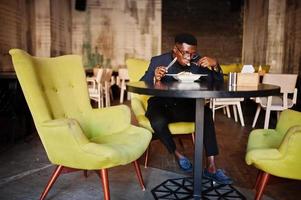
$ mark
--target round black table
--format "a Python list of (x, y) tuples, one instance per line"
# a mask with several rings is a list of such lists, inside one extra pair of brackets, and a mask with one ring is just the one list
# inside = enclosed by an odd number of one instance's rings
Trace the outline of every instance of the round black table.
[(196, 99), (196, 106), (195, 129), (196, 137), (195, 135), (194, 162), (193, 191), (193, 195), (194, 199), (201, 199), (202, 185), (202, 162), (203, 140), (203, 131), (204, 113), (204, 109), (205, 99), (212, 98), (216, 98), (253, 97), (259, 97), (276, 95), (280, 93), (280, 87), (272, 85), (264, 84), (260, 84), (257, 86), (250, 86), (246, 87), (238, 86), (230, 86), (226, 83), (216, 82), (180, 82), (176, 81), (168, 82), (161, 82), (151, 83), (141, 81), (137, 82), (131, 82), (127, 83), (127, 91), (140, 94), (148, 95), (165, 97), (186, 98), (191, 98)]

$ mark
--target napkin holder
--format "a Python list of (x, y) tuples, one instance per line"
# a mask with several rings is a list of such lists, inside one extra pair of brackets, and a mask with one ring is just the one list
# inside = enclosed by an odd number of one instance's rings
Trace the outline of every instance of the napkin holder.
[(237, 86), (258, 86), (259, 82), (259, 74), (257, 73), (238, 73), (237, 76)]

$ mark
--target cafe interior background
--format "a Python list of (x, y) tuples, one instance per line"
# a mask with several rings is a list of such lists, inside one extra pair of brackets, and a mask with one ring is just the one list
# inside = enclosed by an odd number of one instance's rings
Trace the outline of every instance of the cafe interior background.
[[(296, 86), (299, 91), (296, 105), (293, 109), (301, 111), (301, 89), (300, 85), (301, 63), (301, 0), (156, 0), (0, 0), (0, 73), (1, 87), (0, 106), (6, 108), (8, 100), (13, 105), (18, 116), (29, 115), (24, 101), (20, 102), (20, 90), (12, 84), (13, 80), (7, 77), (15, 72), (8, 51), (12, 48), (20, 48), (35, 56), (52, 57), (69, 54), (80, 54), (83, 58), (83, 65), (87, 70), (98, 66), (115, 70), (126, 67), (125, 61), (129, 58), (137, 58), (149, 60), (153, 56), (169, 51), (173, 45), (175, 34), (182, 32), (188, 32), (194, 34), (198, 40), (198, 50), (201, 54), (218, 58), (219, 63), (224, 64), (239, 63), (257, 65), (270, 65), (270, 73), (285, 73), (300, 74)], [(1, 132), (0, 137), (5, 138), (11, 128), (8, 122), (11, 116), (7, 115), (5, 109), (0, 108), (1, 118), (0, 122)], [(26, 123), (22, 122), (15, 127), (19, 130), (14, 140), (22, 140), (29, 133), (23, 133), (29, 130)], [(5, 154), (7, 144), (3, 144), (1, 150)], [(6, 139), (1, 139), (2, 143), (6, 143)]]

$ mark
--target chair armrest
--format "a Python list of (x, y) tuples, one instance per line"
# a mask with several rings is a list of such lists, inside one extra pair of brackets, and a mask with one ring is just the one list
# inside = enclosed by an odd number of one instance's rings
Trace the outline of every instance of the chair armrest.
[(296, 125), (298, 126), (292, 126), (292, 127), (288, 129), (280, 146), (279, 149), (280, 152), (286, 155), (293, 156), (293, 155), (301, 161), (300, 155), (299, 155), (301, 151), (301, 125)]
[(262, 160), (266, 161), (267, 160), (271, 160), (269, 161), (275, 160), (279, 160), (279, 159), (284, 156), (277, 150), (279, 149), (253, 149), (255, 150), (248, 151), (245, 158), (246, 163), (249, 165), (256, 163), (258, 163)]
[(141, 115), (145, 115), (146, 110), (144, 108), (142, 101), (136, 97), (133, 97), (131, 100), (131, 107), (136, 117)]
[(90, 138), (99, 136), (99, 134), (103, 134), (106, 135), (121, 131), (127, 128), (131, 125), (131, 113), (129, 108), (125, 105), (119, 105), (117, 106), (113, 106), (104, 108), (96, 109), (91, 109), (91, 112), (87, 113), (85, 117), (86, 124), (85, 122), (83, 126), (83, 129), (89, 134), (88, 137)]
[(43, 122), (37, 127), (40, 137), (45, 148), (49, 159), (53, 163), (59, 165), (69, 166), (73, 163), (72, 158), (76, 155), (82, 153), (82, 151), (80, 147), (90, 142), (89, 141), (86, 136), (83, 132), (79, 124), (76, 120), (63, 118), (63, 119), (50, 120)]

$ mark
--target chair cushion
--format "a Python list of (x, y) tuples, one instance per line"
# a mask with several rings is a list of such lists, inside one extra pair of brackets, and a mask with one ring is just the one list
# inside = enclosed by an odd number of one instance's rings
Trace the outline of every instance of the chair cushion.
[[(130, 127), (123, 131), (104, 136), (96, 137), (90, 139), (91, 143), (84, 145), (82, 148), (84, 152), (92, 157), (94, 157), (92, 161), (94, 164), (91, 163), (88, 165), (90, 169), (92, 168), (96, 169), (113, 167), (114, 166), (127, 164), (138, 159), (148, 146), (151, 140), (152, 136), (146, 129), (134, 126), (130, 126)], [(84, 161), (82, 165), (85, 165)]]
[[(170, 123), (169, 126), (169, 130), (170, 130), (172, 134), (190, 134), (194, 132), (195, 132), (195, 127), (194, 123), (190, 122), (178, 122), (174, 123)], [(146, 128), (152, 132), (153, 133), (154, 131), (151, 126), (149, 119), (145, 116), (143, 115), (139, 115), (141, 116), (136, 116), (137, 119), (140, 126)]]
[(284, 135), (279, 134), (273, 129), (255, 129), (250, 133), (247, 146), (247, 152), (251, 150), (257, 149), (268, 148), (278, 148), (281, 143), (283, 136)]

